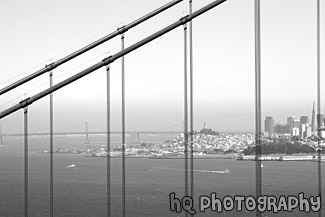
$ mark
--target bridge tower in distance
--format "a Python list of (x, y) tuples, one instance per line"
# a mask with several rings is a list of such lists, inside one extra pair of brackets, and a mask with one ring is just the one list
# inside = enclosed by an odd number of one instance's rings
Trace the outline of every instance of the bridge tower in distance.
[(139, 132), (134, 131), (130, 133), (132, 134), (131, 135), (129, 144), (136, 145), (140, 145), (140, 136)]
[(88, 129), (88, 122), (85, 122), (85, 139), (84, 143), (87, 144), (89, 143)]

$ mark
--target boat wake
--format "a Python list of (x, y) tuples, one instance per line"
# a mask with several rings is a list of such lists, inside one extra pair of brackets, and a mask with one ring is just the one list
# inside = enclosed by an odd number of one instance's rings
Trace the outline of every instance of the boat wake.
[(207, 170), (192, 170), (195, 172), (210, 173), (218, 173), (222, 174), (229, 173), (231, 172), (227, 169), (219, 171)]
[[(227, 169), (223, 170), (193, 170), (193, 172), (204, 173), (212, 173), (223, 174), (227, 174), (231, 172)], [(155, 167), (149, 170), (153, 172), (156, 171), (177, 171), (181, 172), (185, 171), (180, 169), (164, 168), (159, 167)]]

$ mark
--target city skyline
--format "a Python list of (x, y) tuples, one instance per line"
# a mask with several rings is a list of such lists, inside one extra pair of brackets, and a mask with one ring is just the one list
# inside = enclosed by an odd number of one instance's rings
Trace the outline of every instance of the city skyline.
[[(315, 121), (317, 119), (315, 113), (315, 104), (313, 101), (313, 105), (310, 120), (308, 115), (304, 115), (300, 116), (300, 118), (292, 115), (287, 117), (287, 122), (285, 123), (275, 122), (272, 116), (268, 116), (265, 118), (264, 125), (264, 132), (265, 136), (271, 138), (275, 135), (284, 134), (289, 134), (293, 137), (294, 136), (298, 136), (302, 138), (306, 138), (310, 137), (314, 134), (315, 134), (318, 127)], [(324, 127), (325, 120), (324, 115), (325, 114), (319, 114), (319, 119), (322, 121), (319, 123), (321, 128)]]

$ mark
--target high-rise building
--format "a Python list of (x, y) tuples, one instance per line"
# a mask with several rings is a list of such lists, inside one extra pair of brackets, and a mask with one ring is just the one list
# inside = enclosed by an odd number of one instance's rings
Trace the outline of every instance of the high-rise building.
[(308, 124), (306, 124), (306, 129), (304, 137), (307, 138), (311, 136), (312, 134), (311, 130), (311, 126)]
[(301, 124), (299, 129), (300, 133), (299, 131), (301, 138), (304, 138), (305, 136), (304, 137), (306, 129), (306, 124)]
[(299, 119), (295, 119), (294, 121), (293, 119), (293, 127), (295, 127), (299, 128), (301, 123)]
[(286, 124), (281, 124), (279, 123), (275, 125), (274, 128), (274, 133), (281, 134), (289, 134), (293, 133), (290, 131), (292, 131), (292, 127)]
[(287, 117), (287, 125), (288, 125), (292, 127), (293, 127), (293, 121), (297, 119), (296, 118), (295, 116), (289, 116), (291, 117)]
[(291, 132), (291, 136), (299, 136), (299, 128), (295, 127), (296, 128), (292, 128)]
[(268, 137), (272, 137), (274, 133), (274, 122), (273, 117), (268, 116), (267, 118), (266, 116), (265, 123), (265, 133), (266, 133)]
[(300, 134), (301, 138), (307, 138), (311, 136), (312, 134), (311, 130), (311, 126), (307, 123), (308, 124), (301, 124), (300, 127), (299, 131), (300, 129)]
[(308, 116), (301, 116), (300, 119), (300, 124), (309, 124), (309, 120)]

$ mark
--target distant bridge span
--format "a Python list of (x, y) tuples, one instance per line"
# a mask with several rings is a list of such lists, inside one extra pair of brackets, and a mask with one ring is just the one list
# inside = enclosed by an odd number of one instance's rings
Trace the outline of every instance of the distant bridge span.
[[(184, 133), (181, 131), (126, 131), (125, 133), (129, 135), (136, 133), (141, 134), (170, 134), (174, 133), (177, 134)], [(71, 135), (86, 135), (86, 133), (84, 132), (57, 132), (52, 134), (58, 136)], [(32, 136), (50, 136), (50, 133), (48, 132), (44, 132), (46, 133), (30, 133), (27, 135)], [(107, 132), (103, 131), (95, 131), (93, 132), (88, 132), (88, 135), (100, 135), (107, 134)], [(17, 136), (24, 136), (24, 134), (22, 133), (6, 133), (8, 134), (3, 134), (4, 137)], [(110, 134), (122, 134), (122, 132), (114, 131), (116, 132), (110, 132)]]

